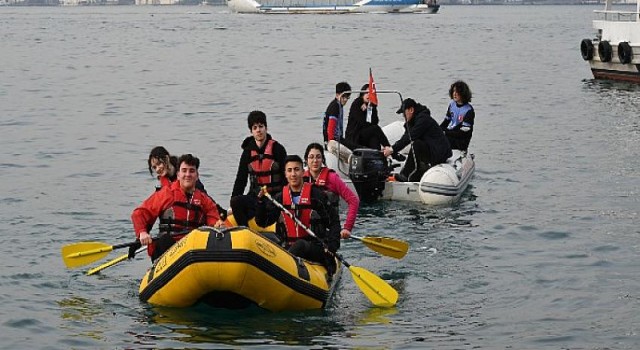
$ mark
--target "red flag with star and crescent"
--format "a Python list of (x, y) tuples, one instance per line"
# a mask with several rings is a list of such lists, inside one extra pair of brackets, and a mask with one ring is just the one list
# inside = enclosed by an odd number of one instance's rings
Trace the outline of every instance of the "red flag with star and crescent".
[(370, 67), (369, 82), (368, 90), (369, 100), (370, 102), (376, 105), (378, 105), (378, 100), (376, 90), (377, 92), (376, 87), (372, 74), (371, 68)]

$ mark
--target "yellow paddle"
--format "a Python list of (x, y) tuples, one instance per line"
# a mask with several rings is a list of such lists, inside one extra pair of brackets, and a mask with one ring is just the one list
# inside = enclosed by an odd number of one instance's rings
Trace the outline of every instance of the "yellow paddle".
[(104, 243), (96, 242), (81, 242), (63, 246), (61, 250), (63, 261), (68, 268), (73, 268), (89, 264), (101, 259), (113, 250), (132, 246), (140, 244), (138, 240), (133, 242), (127, 243), (112, 246)]
[[(128, 259), (129, 258), (129, 254), (124, 254), (119, 257), (108, 262), (91, 269), (87, 271), (86, 275), (92, 275), (101, 271), (107, 268), (117, 264)], [(141, 252), (147, 249), (146, 246), (142, 247), (135, 251), (134, 255), (136, 255)]]
[(368, 236), (364, 237), (360, 237), (353, 235), (349, 237), (358, 240), (362, 242), (369, 248), (383, 255), (391, 257), (398, 259), (402, 259), (406, 254), (410, 245), (407, 242), (400, 240), (387, 237)]
[(375, 305), (381, 307), (391, 307), (395, 305), (398, 299), (398, 292), (391, 286), (379, 277), (366, 269), (360, 267), (352, 266), (343, 259), (341, 255), (329, 251), (325, 243), (319, 238), (286, 208), (272, 197), (264, 188), (263, 194), (284, 213), (294, 220), (298, 225), (304, 229), (313, 237), (321, 242), (328, 253), (334, 256), (349, 269), (355, 282), (366, 297)]

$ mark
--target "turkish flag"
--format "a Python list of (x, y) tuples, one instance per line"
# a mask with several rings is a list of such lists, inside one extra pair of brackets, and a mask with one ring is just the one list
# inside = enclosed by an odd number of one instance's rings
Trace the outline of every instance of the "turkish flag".
[(370, 102), (376, 105), (378, 105), (378, 100), (376, 92), (376, 87), (372, 74), (371, 68), (370, 67), (369, 82), (368, 90), (369, 100)]

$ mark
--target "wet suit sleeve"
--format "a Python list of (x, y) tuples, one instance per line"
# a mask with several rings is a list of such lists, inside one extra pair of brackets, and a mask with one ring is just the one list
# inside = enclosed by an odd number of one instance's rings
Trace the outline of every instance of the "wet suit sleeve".
[(286, 149), (278, 142), (274, 154), (275, 159), (278, 164), (279, 168), (280, 176), (280, 182), (281, 186), (286, 186), (287, 182), (285, 175), (284, 166), (285, 168), (285, 162), (287, 155)]
[(319, 238), (324, 241), (330, 251), (335, 253), (340, 248), (340, 231), (341, 229), (339, 219), (337, 212), (329, 209), (329, 201), (326, 195), (318, 188), (314, 186), (312, 194), (312, 207), (321, 217), (326, 231), (322, 233), (317, 233)]
[[(395, 142), (393, 146), (392, 145), (393, 153), (397, 153), (399, 152), (407, 146), (410, 142), (409, 133), (405, 129), (405, 132), (399, 140)], [(405, 123), (405, 128), (407, 128), (406, 124)]]
[(375, 104), (372, 104), (372, 115), (371, 124), (374, 125), (378, 125), (379, 123), (379, 119), (377, 107)]
[[(260, 198), (257, 203), (255, 219), (256, 223), (257, 224), (262, 227), (267, 227), (273, 224), (277, 221), (280, 216), (280, 209), (273, 204), (269, 199), (265, 198)], [(282, 201), (282, 196), (281, 192), (272, 196), (275, 200), (281, 203)]]
[(232, 197), (244, 194), (244, 191), (248, 182), (248, 175), (249, 153), (247, 150), (243, 150), (239, 163), (236, 176), (232, 193)]

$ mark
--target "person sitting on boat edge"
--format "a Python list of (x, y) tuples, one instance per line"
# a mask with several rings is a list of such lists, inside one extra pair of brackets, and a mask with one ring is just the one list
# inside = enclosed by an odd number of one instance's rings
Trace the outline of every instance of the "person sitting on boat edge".
[(379, 150), (385, 147), (391, 146), (386, 136), (379, 125), (379, 119), (377, 105), (373, 103), (369, 100), (369, 93), (367, 92), (369, 85), (368, 83), (363, 85), (358, 97), (353, 101), (350, 107), (345, 135), (345, 138), (357, 146), (355, 148), (369, 148)]
[[(178, 159), (176, 156), (171, 155), (165, 147), (161, 146), (155, 146), (150, 152), (148, 159), (148, 168), (151, 175), (155, 172), (160, 185), (156, 187), (156, 191), (160, 190), (161, 188), (170, 186), (172, 182), (176, 181), (177, 177)], [(226, 209), (217, 204), (217, 208), (222, 220), (226, 220)], [(198, 179), (196, 183), (196, 188), (208, 195), (203, 183)]]
[[(264, 112), (256, 110), (249, 113), (247, 121), (251, 135), (244, 140), (241, 146), (243, 150), (239, 162), (230, 202), (231, 211), (238, 226), (248, 226), (249, 220), (255, 216), (255, 210), (257, 203), (257, 196), (262, 186), (267, 186), (270, 192), (279, 192), (286, 183), (284, 172), (284, 162), (287, 155), (286, 149), (278, 142), (272, 138), (267, 129), (267, 117)], [(249, 181), (249, 188), (247, 195), (243, 193)]]
[(466, 152), (472, 137), (475, 116), (475, 112), (470, 102), (472, 97), (472, 93), (468, 85), (463, 81), (456, 81), (450, 87), (449, 92), (450, 102), (445, 117), (440, 126), (445, 133), (452, 149), (458, 149)]
[(335, 91), (335, 97), (329, 104), (325, 112), (325, 115), (323, 121), (323, 136), (325, 145), (325, 149), (329, 141), (334, 140), (352, 150), (358, 147), (358, 145), (343, 137), (344, 123), (344, 108), (350, 97), (350, 93), (347, 92), (351, 90), (350, 85), (346, 82), (341, 82), (336, 84)]
[[(200, 163), (198, 158), (190, 154), (186, 154), (177, 159), (179, 166), (176, 181), (169, 186), (164, 187), (154, 193), (132, 212), (131, 217), (135, 233), (141, 245), (147, 245), (149, 257), (154, 261), (190, 230), (205, 225), (219, 227), (223, 225), (215, 202), (207, 195), (195, 187), (199, 176), (198, 170)], [(160, 234), (157, 240), (153, 241), (148, 230), (159, 217), (160, 221), (159, 229)]]
[(386, 147), (383, 151), (384, 155), (388, 156), (399, 152), (408, 145), (411, 144), (411, 148), (407, 159), (399, 174), (396, 174), (396, 181), (409, 181), (414, 182), (419, 181), (424, 173), (432, 166), (446, 162), (448, 158), (452, 156), (451, 148), (447, 139), (437, 122), (431, 117), (429, 109), (425, 106), (418, 103), (410, 98), (406, 98), (396, 113), (405, 115), (405, 131), (402, 137), (391, 147)]
[(331, 214), (339, 217), (339, 201), (341, 197), (348, 205), (347, 217), (340, 233), (343, 239), (349, 238), (353, 229), (360, 204), (360, 199), (344, 182), (336, 172), (326, 166), (326, 162), (322, 145), (318, 143), (312, 143), (307, 146), (304, 157), (308, 167), (304, 174), (303, 180), (314, 184), (326, 192), (331, 208), (335, 213)]
[(336, 253), (340, 246), (340, 226), (339, 219), (334, 211), (330, 210), (330, 206), (326, 193), (316, 186), (303, 180), (304, 171), (302, 159), (297, 155), (288, 155), (284, 164), (286, 177), (288, 184), (283, 187), (281, 192), (271, 196), (297, 218), (306, 227), (311, 229), (318, 238), (311, 236), (308, 231), (299, 225), (270, 201), (264, 198), (263, 192), (259, 192), (256, 220), (257, 224), (264, 227), (271, 225), (280, 219), (280, 223), (277, 227), (277, 233), (283, 239), (284, 245), (291, 254), (304, 259), (321, 263), (326, 266), (331, 276), (336, 268), (335, 261), (332, 255), (325, 251), (325, 245), (330, 252)]

